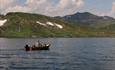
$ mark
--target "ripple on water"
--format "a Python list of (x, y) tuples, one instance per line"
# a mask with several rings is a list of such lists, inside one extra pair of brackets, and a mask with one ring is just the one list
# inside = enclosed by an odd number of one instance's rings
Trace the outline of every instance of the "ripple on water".
[[(49, 51), (33, 51), (27, 52), (22, 49), (10, 49), (13, 48), (23, 48), (23, 46), (25, 43), (25, 41), (31, 41), (31, 39), (14, 39), (12, 40), (8, 39), (8, 40), (4, 42), (3, 39), (1, 40), (0, 41), (3, 41), (2, 43), (0, 42), (0, 45), (9, 45), (1, 48), (7, 48), (5, 49), (0, 49), (0, 70), (115, 70), (115, 53), (114, 49), (115, 49), (114, 45), (115, 39), (104, 39), (82, 38), (75, 38), (73, 39), (54, 39), (52, 42), (53, 47), (51, 47)], [(33, 40), (32, 45), (34, 41), (35, 42), (34, 38)], [(22, 47), (19, 46), (21, 45)], [(47, 40), (46, 38), (45, 40)]]

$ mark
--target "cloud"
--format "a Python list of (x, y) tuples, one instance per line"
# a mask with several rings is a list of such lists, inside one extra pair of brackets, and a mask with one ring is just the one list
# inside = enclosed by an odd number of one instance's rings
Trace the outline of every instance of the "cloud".
[(113, 2), (112, 9), (110, 13), (110, 16), (113, 16), (115, 19), (115, 2)]
[(0, 13), (5, 13), (6, 10), (10, 7), (14, 6), (14, 5), (16, 1), (14, 0), (0, 0)]
[(14, 0), (0, 0), (0, 9), (4, 9), (8, 7), (9, 6), (11, 6), (13, 4)]
[(37, 13), (46, 15), (51, 16), (62, 16), (72, 14), (74, 13), (80, 8), (84, 5), (84, 1), (82, 0), (58, 0), (58, 2), (53, 2), (53, 3), (51, 2), (55, 0), (26, 0), (23, 4), (23, 5), (16, 3), (16, 0), (0, 0), (0, 5), (1, 5), (0, 9), (0, 13), (15, 12), (26, 12)]
[(111, 10), (107, 12), (103, 12), (93, 11), (95, 13), (100, 16), (110, 16), (114, 18), (115, 18), (115, 1), (114, 3), (113, 1)]
[[(56, 14), (62, 16), (71, 14), (76, 13), (76, 11), (78, 11), (79, 8), (81, 8), (83, 6), (84, 3), (83, 3), (83, 0), (60, 0), (59, 4), (56, 7), (52, 7), (53, 11), (51, 11), (51, 13), (55, 12), (53, 15), (56, 15)], [(62, 14), (59, 14), (62, 13)], [(55, 13), (57, 13), (55, 14)], [(51, 7), (50, 7), (51, 8)]]
[(23, 6), (25, 7), (16, 5), (15, 7), (10, 7), (5, 10), (4, 13), (13, 12), (29, 12), (31, 10), (29, 9), (31, 8), (27, 7)]

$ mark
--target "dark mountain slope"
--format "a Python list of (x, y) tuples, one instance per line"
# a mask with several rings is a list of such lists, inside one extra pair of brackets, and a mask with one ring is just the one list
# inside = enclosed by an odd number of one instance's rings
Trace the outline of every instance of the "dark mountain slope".
[(72, 23), (83, 26), (86, 26), (97, 27), (95, 28), (100, 27), (107, 26), (113, 24), (115, 24), (115, 19), (111, 17), (107, 16), (98, 16), (88, 12), (80, 13), (79, 12), (75, 14), (62, 17), (57, 17), (59, 18), (69, 22)]

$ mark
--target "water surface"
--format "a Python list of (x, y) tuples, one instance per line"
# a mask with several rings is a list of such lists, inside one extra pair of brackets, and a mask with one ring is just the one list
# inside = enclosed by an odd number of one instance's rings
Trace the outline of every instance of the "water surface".
[(47, 43), (51, 43), (51, 45), (50, 50), (46, 51), (33, 51), (27, 52), (24, 50), (24, 46), (25, 44), (29, 44), (31, 45), (39, 39), (25, 39), (21, 38), (22, 39), (16, 39), (0, 38), (0, 70), (115, 70), (115, 38), (46, 38), (40, 39), (42, 41)]

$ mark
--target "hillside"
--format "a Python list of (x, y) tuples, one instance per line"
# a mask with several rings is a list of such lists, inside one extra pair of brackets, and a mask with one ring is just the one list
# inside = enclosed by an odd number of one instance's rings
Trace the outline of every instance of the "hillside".
[[(81, 16), (80, 18), (75, 20), (76, 19), (71, 19), (71, 23), (70, 20), (69, 21), (70, 17), (71, 16), (65, 17), (63, 18), (63, 19), (59, 17), (57, 18), (47, 16), (38, 14), (27, 13), (19, 12), (11, 12), (4, 15), (0, 15), (0, 37), (34, 37), (32, 38), (41, 37), (115, 37), (115, 27), (114, 29), (115, 24), (114, 19), (110, 17), (106, 16), (105, 16), (103, 20), (103, 17), (99, 17), (95, 15), (88, 13), (85, 13), (87, 14)], [(89, 23), (86, 23), (86, 20), (84, 19), (87, 19)], [(64, 18), (68, 18), (68, 20), (64, 21), (66, 20)], [(100, 22), (104, 21), (103, 22), (103, 23)], [(71, 18), (73, 17), (72, 15)], [(96, 19), (98, 20), (93, 20)], [(90, 16), (88, 15), (90, 14)], [(93, 27), (92, 25), (93, 23)], [(88, 20), (89, 19), (91, 20)], [(85, 20), (85, 23), (84, 21)], [(76, 23), (73, 23), (74, 22)]]
[(74, 15), (69, 15), (62, 17), (57, 17), (63, 19), (64, 19), (64, 20), (72, 23), (77, 25), (86, 26), (98, 28), (107, 26), (113, 24), (115, 24), (115, 19), (111, 17), (107, 16), (98, 16), (88, 12), (78, 13), (80, 12), (73, 14)]
[(5, 24), (1, 24), (0, 29), (0, 36), (3, 37), (71, 37), (76, 36), (76, 33), (74, 31), (76, 27), (75, 28), (72, 24), (68, 24), (68, 23), (61, 20), (56, 19), (51, 17), (46, 16), (37, 14), (24, 13), (20, 12), (14, 12), (16, 13), (11, 12), (7, 14), (3, 17), (1, 17), (2, 19), (1, 23), (2, 22)]

